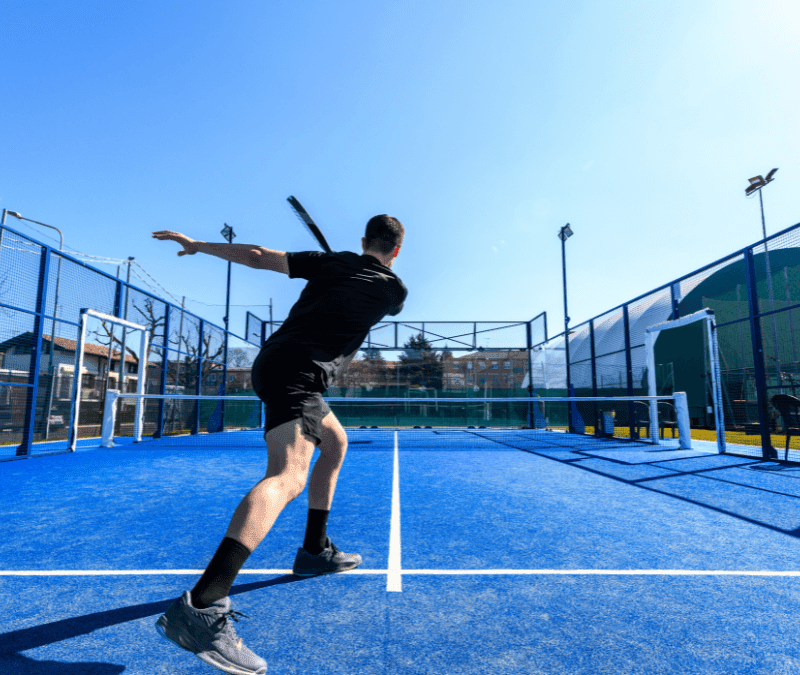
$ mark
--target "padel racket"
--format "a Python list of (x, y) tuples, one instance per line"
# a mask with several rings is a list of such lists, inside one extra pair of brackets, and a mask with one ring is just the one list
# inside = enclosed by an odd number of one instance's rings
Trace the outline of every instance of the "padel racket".
[(324, 251), (328, 253), (333, 253), (324, 236), (314, 221), (305, 209), (294, 196), (289, 196), (287, 200), (297, 216), (306, 226)]

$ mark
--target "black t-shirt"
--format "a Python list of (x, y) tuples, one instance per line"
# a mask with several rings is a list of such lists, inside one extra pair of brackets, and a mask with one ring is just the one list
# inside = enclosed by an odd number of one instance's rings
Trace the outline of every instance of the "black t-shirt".
[(307, 354), (312, 360), (333, 366), (325, 369), (334, 377), (350, 360), (344, 361), (361, 346), (371, 328), (388, 314), (393, 316), (399, 313), (407, 296), (407, 289), (396, 274), (372, 256), (346, 252), (327, 253), (314, 251), (287, 254), (289, 277), (308, 279), (307, 284), (282, 325), (267, 341), (267, 345), (290, 344)]

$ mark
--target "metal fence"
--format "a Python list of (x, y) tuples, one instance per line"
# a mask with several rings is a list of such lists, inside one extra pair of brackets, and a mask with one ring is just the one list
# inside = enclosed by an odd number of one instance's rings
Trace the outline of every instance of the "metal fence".
[[(244, 339), (178, 306), (3, 225), (0, 234), (0, 459), (67, 451), (74, 376), (81, 376), (81, 402), (78, 423), (78, 438), (99, 437), (107, 389), (135, 392), (142, 373), (146, 378), (146, 394), (189, 394), (213, 396), (253, 394), (249, 371), (263, 341), (281, 326), (281, 322), (265, 321), (248, 312)], [(489, 322), (382, 322), (374, 327), (363, 346), (368, 352), (405, 350), (413, 338), (423, 337), (440, 359), (441, 380), (450, 394), (457, 389), (484, 395), (528, 395), (524, 379), (529, 370), (531, 344), (547, 338), (546, 317), (543, 313), (531, 321)], [(134, 337), (113, 322), (95, 320), (88, 331), (81, 374), (75, 372), (82, 309), (90, 309), (144, 326), (150, 335), (147, 354), (137, 354)], [(330, 395), (357, 395), (372, 387), (375, 370), (355, 362), (341, 384)], [(385, 388), (413, 390), (416, 396), (427, 389), (396, 365), (384, 382)], [(474, 386), (464, 370), (474, 362), (475, 370), (494, 367), (512, 370), (495, 384), (499, 376), (476, 376)], [(165, 412), (160, 426), (166, 434), (183, 428), (186, 422)], [(458, 352), (474, 352), (480, 359), (461, 358)], [(429, 387), (426, 395), (437, 395), (436, 389)], [(453, 356), (442, 363), (444, 353)]]
[[(634, 299), (569, 329), (568, 359), (564, 332), (533, 347), (533, 387), (537, 394), (595, 396), (640, 395), (648, 393), (643, 336), (647, 327), (684, 317), (706, 307), (714, 311), (719, 345), (724, 420), (729, 453), (767, 457), (775, 446), (784, 448), (785, 430), (781, 416), (771, 400), (777, 393), (800, 395), (800, 235), (800, 223)], [(656, 377), (658, 393), (687, 392), (694, 438), (716, 439), (710, 380), (710, 361), (700, 324), (661, 333), (656, 343)], [(800, 449), (789, 449), (789, 459), (800, 460)]]
[(104, 321), (93, 325), (85, 347), (79, 431), (81, 437), (99, 436), (105, 393), (110, 388), (135, 391), (139, 376), (146, 367), (147, 393), (187, 393), (209, 395), (249, 390), (249, 369), (258, 349), (243, 339), (175, 305), (10, 228), (1, 227), (0, 238), (0, 455), (19, 457), (66, 450), (81, 309), (91, 309), (145, 326), (151, 336), (148, 354), (140, 355), (126, 341), (128, 333)]
[[(567, 345), (564, 333), (548, 339), (545, 313), (529, 321), (489, 322), (381, 322), (372, 329), (363, 347), (367, 354), (385, 351), (409, 352), (408, 345), (421, 336), (429, 349), (438, 353), (441, 390), (485, 396), (583, 395), (588, 396), (645, 395), (647, 387), (643, 334), (649, 326), (691, 314), (707, 306), (715, 312), (719, 344), (724, 416), (729, 451), (768, 457), (784, 428), (771, 397), (778, 393), (798, 394), (800, 387), (800, 223), (571, 328)], [(250, 369), (261, 342), (281, 326), (248, 313), (244, 339), (156, 296), (7, 227), (1, 227), (0, 240), (0, 455), (22, 456), (66, 449), (81, 308), (92, 309), (146, 326), (150, 335), (149, 353), (142, 357), (131, 350), (121, 329), (98, 322), (85, 349), (79, 434), (83, 437), (99, 436), (105, 393), (110, 387), (133, 392), (144, 363), (148, 393), (220, 395), (252, 392)], [(687, 392), (694, 436), (715, 440), (708, 354), (698, 325), (663, 332), (656, 343), (657, 393)], [(416, 384), (397, 366), (383, 369), (383, 382), (375, 382), (375, 370), (354, 363), (345, 381), (331, 395), (366, 395), (377, 384), (395, 396), (399, 387), (425, 390), (425, 373)], [(792, 450), (789, 459), (800, 460), (800, 449)]]

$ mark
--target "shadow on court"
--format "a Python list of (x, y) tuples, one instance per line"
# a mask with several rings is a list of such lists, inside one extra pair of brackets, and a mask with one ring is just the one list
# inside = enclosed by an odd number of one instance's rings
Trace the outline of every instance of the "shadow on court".
[(127, 666), (107, 663), (97, 662), (66, 663), (55, 661), (37, 661), (20, 654), (0, 655), (0, 675), (116, 675), (125, 671)]
[[(69, 663), (33, 660), (19, 653), (92, 633), (99, 630), (150, 617), (155, 617), (165, 612), (176, 598), (166, 600), (124, 607), (67, 619), (10, 632), (0, 635), (0, 675), (97, 675), (110, 675), (123, 672), (126, 666), (107, 663)], [(231, 589), (230, 597), (269, 587), (309, 580), (288, 574), (268, 580), (236, 585)]]
[(766, 460), (749, 459), (731, 455), (701, 454), (662, 448), (632, 449), (630, 445), (619, 445), (595, 450), (568, 449), (564, 446), (556, 452), (533, 448), (525, 450), (533, 455), (640, 489), (665, 496), (786, 535), (800, 538), (800, 485), (794, 481), (800, 477), (800, 467), (780, 464)]

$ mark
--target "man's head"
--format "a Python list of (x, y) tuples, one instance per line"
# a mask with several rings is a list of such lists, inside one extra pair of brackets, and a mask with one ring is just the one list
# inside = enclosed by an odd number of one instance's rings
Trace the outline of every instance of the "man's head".
[(404, 228), (400, 221), (393, 217), (384, 214), (373, 217), (367, 223), (365, 235), (362, 240), (363, 253), (372, 255), (388, 266), (392, 265), (394, 259), (398, 254), (404, 238)]

